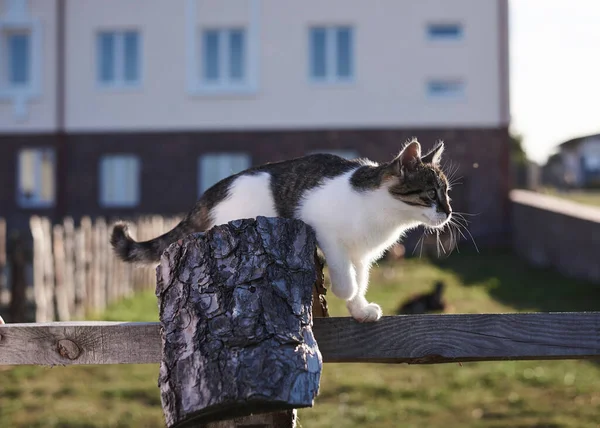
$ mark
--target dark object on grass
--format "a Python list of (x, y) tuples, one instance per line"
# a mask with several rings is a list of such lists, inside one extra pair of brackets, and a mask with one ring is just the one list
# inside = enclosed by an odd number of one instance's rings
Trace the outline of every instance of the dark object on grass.
[(255, 220), (239, 220), (215, 227), (205, 233), (192, 234), (167, 248), (157, 269), (157, 287), (163, 352), (159, 380), (163, 410), (169, 427), (184, 427), (201, 426), (208, 422), (267, 412), (274, 412), (312, 406), (319, 387), (322, 359), (312, 331), (313, 286), (322, 281), (319, 262), (316, 258), (316, 239), (313, 230), (301, 221), (260, 217)]
[(432, 292), (418, 295), (411, 298), (401, 305), (397, 312), (399, 314), (422, 314), (430, 312), (439, 312), (444, 310), (446, 306), (443, 300), (442, 295), (445, 285), (442, 281), (437, 281)]

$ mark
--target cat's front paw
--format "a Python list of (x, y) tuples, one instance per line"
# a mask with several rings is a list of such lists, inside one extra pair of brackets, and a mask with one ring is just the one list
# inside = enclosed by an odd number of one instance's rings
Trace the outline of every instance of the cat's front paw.
[(374, 322), (379, 320), (382, 316), (382, 309), (378, 304), (374, 303), (370, 303), (359, 307), (353, 306), (349, 306), (350, 312), (353, 318), (362, 323), (367, 322)]

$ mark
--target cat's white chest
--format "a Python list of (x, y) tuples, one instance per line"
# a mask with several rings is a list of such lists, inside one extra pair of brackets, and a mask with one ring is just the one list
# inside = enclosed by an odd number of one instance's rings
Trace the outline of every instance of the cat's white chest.
[(328, 181), (322, 186), (306, 193), (298, 211), (298, 216), (316, 230), (319, 239), (341, 244), (352, 258), (376, 258), (399, 238), (404, 228), (400, 226), (402, 222), (396, 205), (391, 202), (386, 189), (381, 189), (376, 191), (358, 192), (353, 189), (349, 182), (351, 172)]

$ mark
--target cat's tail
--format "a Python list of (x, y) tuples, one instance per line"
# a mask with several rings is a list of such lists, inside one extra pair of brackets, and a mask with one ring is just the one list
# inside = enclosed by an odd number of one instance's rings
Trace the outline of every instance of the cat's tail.
[(111, 235), (110, 242), (115, 252), (120, 259), (128, 263), (147, 264), (151, 264), (158, 263), (162, 254), (166, 248), (174, 242), (192, 233), (205, 231), (210, 227), (207, 221), (196, 222), (188, 216), (181, 221), (177, 226), (162, 235), (151, 240), (140, 242), (134, 240), (129, 233), (127, 224), (123, 222), (117, 223), (114, 227)]

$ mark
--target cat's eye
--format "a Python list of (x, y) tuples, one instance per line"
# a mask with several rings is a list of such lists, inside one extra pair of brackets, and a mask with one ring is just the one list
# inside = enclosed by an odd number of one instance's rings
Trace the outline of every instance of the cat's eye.
[(427, 196), (431, 199), (435, 199), (437, 194), (437, 193), (434, 189), (430, 189), (432, 190), (427, 191)]

